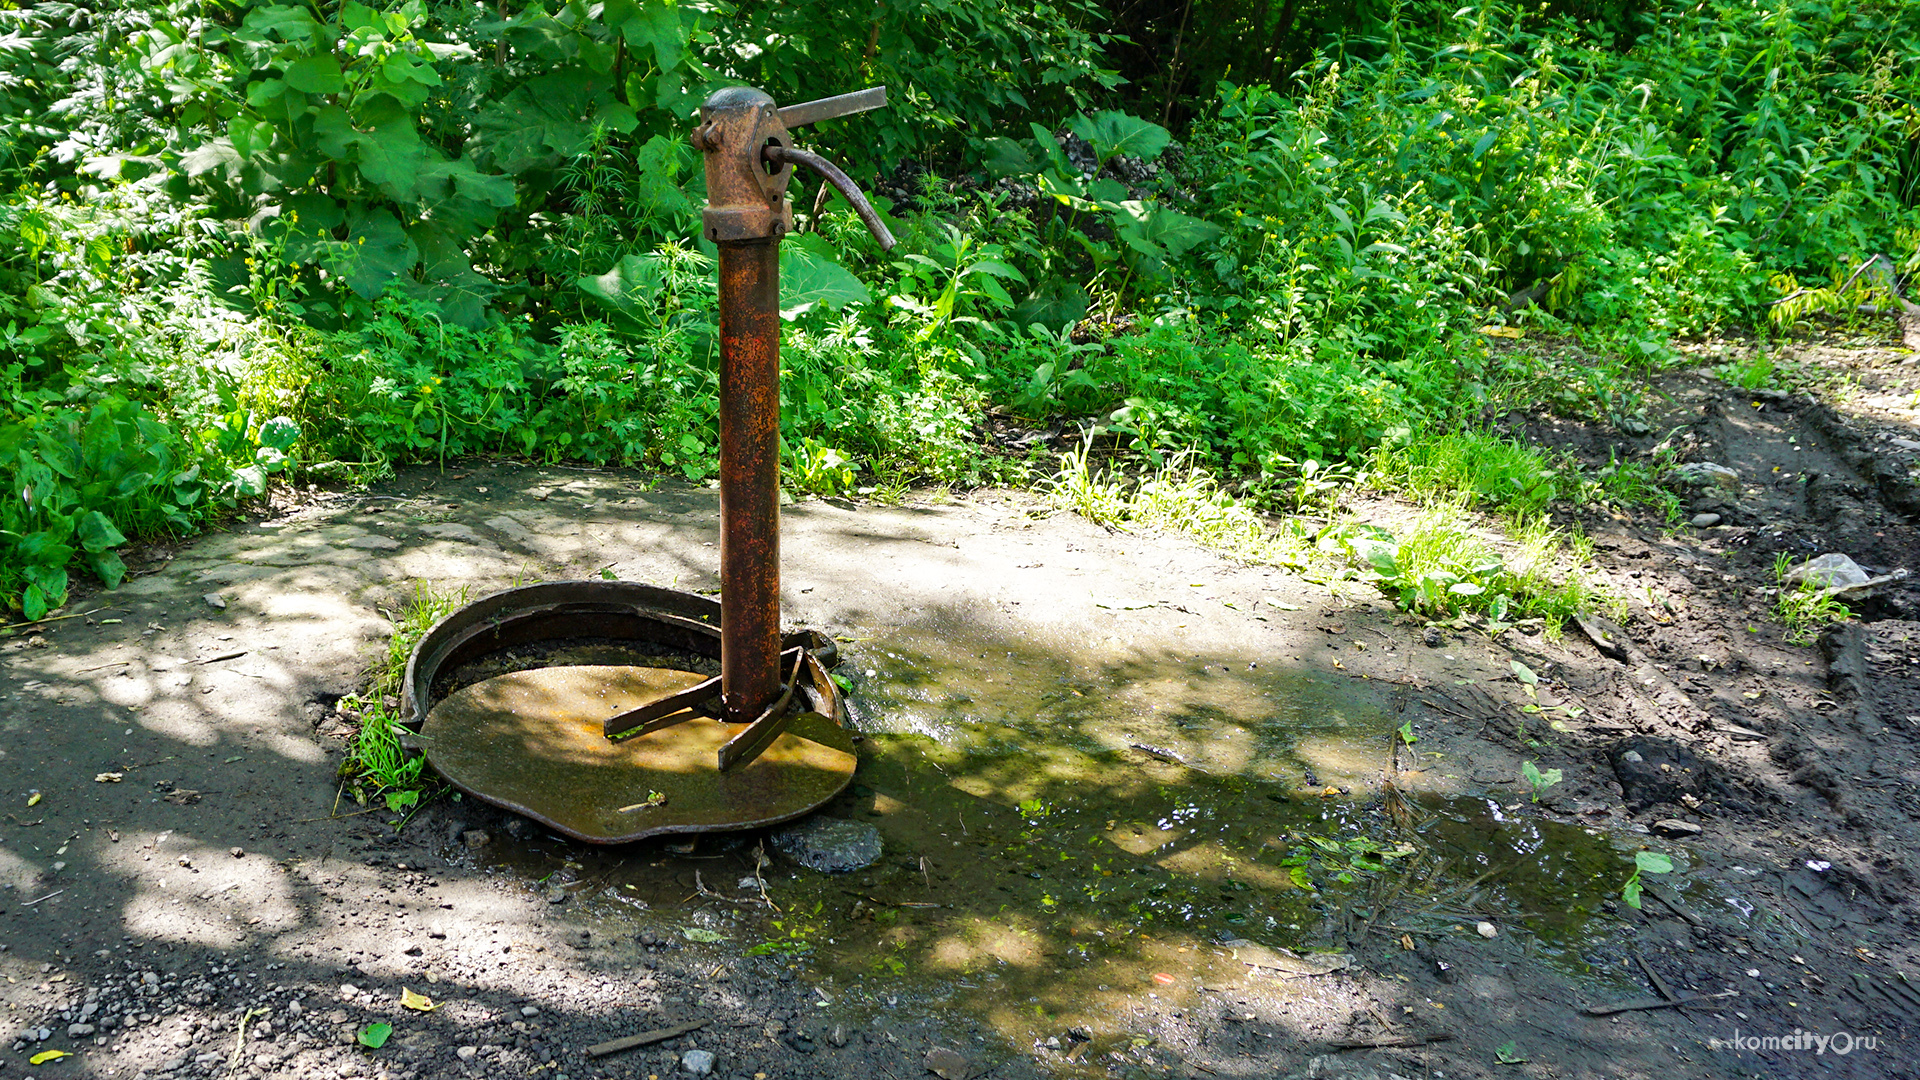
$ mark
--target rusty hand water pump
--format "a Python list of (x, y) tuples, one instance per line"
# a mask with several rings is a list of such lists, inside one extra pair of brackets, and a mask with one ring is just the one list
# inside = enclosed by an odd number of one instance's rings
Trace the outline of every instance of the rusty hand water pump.
[[(884, 87), (782, 108), (760, 90), (738, 86), (716, 92), (702, 106), (692, 142), (703, 154), (708, 198), (701, 229), (719, 249), (721, 601), (635, 583), (612, 581), (558, 582), (506, 590), (462, 607), (425, 634), (408, 660), (402, 711), (428, 761), (456, 788), (590, 843), (621, 843), (651, 835), (747, 828), (789, 820), (825, 804), (849, 783), (856, 763), (841, 696), (828, 671), (836, 656), (833, 642), (810, 630), (781, 635), (779, 594), (779, 245), (794, 223), (786, 189), (797, 165), (816, 171), (849, 202), (886, 250), (895, 240), (856, 186), (830, 161), (791, 146), (790, 129), (885, 105)], [(527, 660), (563, 654), (569, 642), (718, 661), (719, 676), (705, 677), (667, 663), (616, 664)], [(522, 669), (487, 678), (490, 670), (518, 664)]]
[(850, 202), (886, 250), (895, 244), (892, 236), (847, 176), (822, 157), (791, 147), (790, 128), (884, 105), (884, 87), (778, 110), (770, 96), (750, 87), (721, 89), (706, 101), (692, 142), (703, 153), (708, 201), (702, 220), (704, 236), (719, 247), (722, 626), (723, 639), (721, 713), (731, 723), (757, 722), (780, 695), (778, 508), (779, 502), (779, 243), (792, 227), (792, 208), (785, 194), (796, 164), (816, 170)]

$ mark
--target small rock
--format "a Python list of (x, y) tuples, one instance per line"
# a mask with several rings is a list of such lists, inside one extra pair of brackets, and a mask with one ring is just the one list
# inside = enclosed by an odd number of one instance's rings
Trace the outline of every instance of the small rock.
[(471, 829), (461, 833), (461, 840), (467, 847), (474, 848), (484, 847), (491, 843), (492, 837), (488, 831), (481, 829)]
[(928, 1051), (924, 1061), (926, 1069), (946, 1080), (966, 1080), (970, 1072), (969, 1063), (965, 1057), (951, 1049), (936, 1047)]
[(681, 1058), (681, 1067), (691, 1074), (699, 1076), (709, 1075), (713, 1070), (715, 1063), (715, 1055), (709, 1051), (696, 1049), (687, 1051)]
[(214, 609), (223, 610), (227, 608), (228, 604), (224, 597), (217, 593), (208, 594), (203, 597), (204, 602)]
[(43, 1027), (34, 1030), (31, 1034), (33, 1038), (36, 1042), (43, 1042), (51, 1038), (54, 1033), (52, 1029)]
[(1735, 470), (1713, 462), (1694, 462), (1677, 467), (1672, 474), (1675, 479), (1683, 483), (1695, 486), (1718, 486), (1730, 489), (1737, 489), (1739, 485), (1739, 475)]
[(1701, 513), (1694, 516), (1689, 520), (1692, 527), (1702, 529), (1709, 528), (1720, 524), (1722, 517), (1716, 513)]
[(882, 856), (882, 843), (877, 829), (869, 824), (825, 817), (816, 817), (773, 834), (772, 841), (776, 849), (807, 868), (828, 873), (848, 872), (870, 866)]
[(339, 988), (339, 995), (345, 998), (351, 998), (357, 996), (360, 992), (358, 987), (353, 984), (347, 983), (342, 983)]
[(1708, 764), (1687, 748), (1673, 741), (1641, 736), (1633, 736), (1613, 745), (1607, 753), (1621, 786), (1624, 800), (1632, 810), (1660, 803), (1678, 803), (1683, 795), (1691, 794), (1698, 798), (1705, 787)]
[(559, 904), (564, 902), (568, 897), (568, 893), (563, 887), (555, 886), (548, 889), (545, 895), (546, 900), (551, 904)]
[(455, 1055), (460, 1061), (468, 1061), (473, 1059), (478, 1053), (478, 1047), (471, 1045), (467, 1045), (456, 1048)]
[(835, 1025), (828, 1036), (828, 1043), (837, 1048), (843, 1047), (847, 1044), (848, 1038), (846, 1029), (844, 1025)]
[(1445, 636), (1437, 627), (1429, 626), (1423, 629), (1422, 638), (1426, 647), (1435, 648), (1439, 647), (1445, 643)]
[(235, 858), (241, 858), (245, 856), (245, 851), (242, 847), (236, 846), (230, 849), (229, 854)]
[(1475, 928), (1477, 932), (1482, 938), (1491, 939), (1498, 937), (1499, 932), (1498, 928), (1492, 923), (1488, 921), (1480, 921)]
[(1698, 824), (1678, 819), (1664, 819), (1653, 822), (1651, 826), (1652, 831), (1663, 836), (1678, 838), (1697, 836), (1702, 832), (1702, 827)]
[(538, 1007), (530, 1005), (522, 1007), (520, 1011), (521, 1015), (528, 1018), (539, 1016), (542, 1012)]
[(77, 1039), (92, 1035), (97, 1030), (94, 1025), (86, 1023), (74, 1023), (69, 1025), (67, 1032), (69, 1038)]

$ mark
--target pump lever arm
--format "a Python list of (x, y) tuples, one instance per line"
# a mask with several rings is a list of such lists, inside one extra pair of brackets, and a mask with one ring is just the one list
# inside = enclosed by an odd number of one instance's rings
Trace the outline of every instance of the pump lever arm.
[(814, 153), (796, 148), (770, 144), (762, 150), (763, 159), (774, 165), (792, 164), (808, 167), (828, 182), (847, 200), (878, 241), (883, 251), (891, 250), (897, 242), (863, 194), (846, 174), (830, 161)]
[(884, 107), (886, 103), (886, 87), (880, 86), (851, 93), (788, 106), (778, 110), (778, 116), (783, 126), (789, 129), (801, 127), (826, 119), (831, 119)]

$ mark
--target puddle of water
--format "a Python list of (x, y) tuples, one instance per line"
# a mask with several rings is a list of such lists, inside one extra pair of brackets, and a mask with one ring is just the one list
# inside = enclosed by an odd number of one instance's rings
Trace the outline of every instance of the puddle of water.
[(1079, 1027), (1117, 1037), (1149, 994), (1174, 1007), (1206, 992), (1271, 1003), (1318, 993), (1316, 980), (1249, 966), (1250, 947), (1340, 953), (1371, 936), (1472, 935), (1474, 921), (1490, 917), (1534, 954), (1575, 972), (1614, 977), (1596, 947), (1612, 920), (1591, 921), (1631, 872), (1630, 850), (1603, 834), (1458, 793), (1418, 788), (1424, 778), (1399, 773), (1401, 791), (1384, 783), (1395, 716), (1391, 687), (1273, 667), (1244, 657), (1082, 658), (1063, 647), (988, 648), (957, 633), (892, 636), (849, 657), (862, 742), (855, 784), (823, 812), (876, 826), (887, 853), (870, 869), (828, 877), (773, 863), (766, 884), (778, 913), (759, 904), (750, 838), (704, 837), (685, 855), (654, 843), (604, 850), (545, 839), (484, 849), (493, 867), (551, 885), (565, 883), (610, 932), (721, 933), (729, 945), (803, 966), (856, 1014), (904, 1001), (993, 1027), (1018, 1048)]

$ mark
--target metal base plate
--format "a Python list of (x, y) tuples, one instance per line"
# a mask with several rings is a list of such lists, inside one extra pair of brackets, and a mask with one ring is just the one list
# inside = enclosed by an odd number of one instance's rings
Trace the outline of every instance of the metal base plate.
[(453, 693), (428, 711), (420, 735), (429, 763), (456, 787), (482, 800), (511, 809), (577, 840), (601, 844), (623, 843), (655, 835), (759, 827), (798, 817), (836, 796), (850, 781), (857, 763), (850, 732), (818, 712), (798, 712), (758, 759), (722, 774), (715, 764), (719, 746), (745, 728), (702, 716), (644, 735), (612, 742), (601, 733), (607, 717), (667, 696), (703, 679), (693, 672), (626, 666), (568, 666), (519, 671), (489, 679)]

